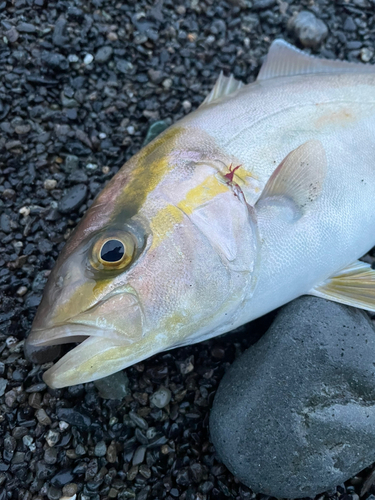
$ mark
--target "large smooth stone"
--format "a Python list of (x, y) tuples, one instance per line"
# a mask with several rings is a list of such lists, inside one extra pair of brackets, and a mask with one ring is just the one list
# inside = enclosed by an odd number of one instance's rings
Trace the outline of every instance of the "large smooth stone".
[(375, 461), (375, 332), (367, 315), (362, 311), (313, 297), (303, 297), (286, 306), (279, 314), (266, 334), (231, 366), (221, 382), (215, 398), (210, 418), (210, 430), (213, 443), (221, 459), (231, 472), (254, 491), (277, 497), (313, 497), (342, 483)]

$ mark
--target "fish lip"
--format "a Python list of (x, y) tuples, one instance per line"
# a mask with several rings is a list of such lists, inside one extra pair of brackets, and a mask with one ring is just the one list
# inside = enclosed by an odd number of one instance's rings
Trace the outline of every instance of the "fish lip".
[(130, 343), (122, 333), (112, 329), (105, 329), (97, 327), (93, 325), (79, 322), (68, 322), (66, 323), (43, 328), (33, 328), (27, 340), (28, 344), (33, 347), (40, 347), (58, 345), (68, 343), (72, 343), (81, 342), (90, 337), (98, 337), (107, 338), (114, 342), (118, 341), (119, 344), (125, 344)]
[(48, 325), (44, 327), (37, 327), (33, 326), (27, 339), (26, 343), (33, 348), (58, 345), (68, 343), (81, 342), (90, 337), (101, 337), (110, 339), (112, 341), (117, 341), (121, 345), (131, 343), (123, 333), (114, 329), (104, 329), (80, 319), (85, 315), (117, 295), (125, 293), (132, 297), (138, 307), (140, 307), (139, 297), (132, 286), (128, 285), (113, 290), (100, 300), (85, 310), (78, 314), (69, 318), (62, 322)]

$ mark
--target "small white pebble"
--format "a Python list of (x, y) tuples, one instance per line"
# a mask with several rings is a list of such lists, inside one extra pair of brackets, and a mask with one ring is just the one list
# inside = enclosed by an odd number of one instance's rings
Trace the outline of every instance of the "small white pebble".
[(56, 445), (60, 438), (60, 433), (56, 431), (52, 430), (49, 430), (46, 435), (45, 438), (49, 446), (52, 447)]
[(79, 61), (79, 60), (78, 56), (74, 54), (70, 54), (68, 57), (68, 61), (72, 63), (75, 63)]
[(83, 61), (85, 65), (89, 65), (93, 60), (94, 58), (92, 54), (86, 54), (84, 58), (84, 61)]
[(106, 138), (107, 136), (107, 134), (102, 132), (100, 133), (99, 134), (99, 138), (102, 140)]
[(28, 290), (26, 286), (23, 285), (19, 287), (16, 293), (17, 295), (21, 297), (26, 294)]
[(57, 185), (57, 181), (54, 179), (46, 179), (44, 182), (44, 189), (48, 190), (52, 190), (55, 189), (56, 185)]
[(25, 217), (27, 217), (30, 213), (30, 208), (25, 206), (19, 209), (19, 213)]
[(64, 421), (59, 421), (59, 429), (62, 431), (64, 431), (69, 428), (69, 423), (68, 423)]
[(131, 125), (127, 127), (127, 131), (129, 135), (133, 135), (135, 132), (135, 128)]
[(11, 336), (7, 337), (7, 338), (5, 342), (8, 348), (18, 343), (18, 339), (12, 336)]
[(69, 496), (64, 496), (60, 497), (60, 499), (58, 500), (76, 500), (77, 496), (75, 493), (73, 496), (67, 497)]
[(182, 16), (185, 15), (186, 12), (186, 8), (182, 5), (178, 6), (177, 6), (176, 10), (178, 14)]
[(94, 170), (97, 169), (98, 165), (97, 164), (89, 163), (86, 166), (86, 168), (90, 170)]
[(108, 166), (103, 166), (102, 169), (102, 173), (106, 175), (107, 174), (110, 172), (110, 167)]
[(118, 39), (118, 38), (117, 34), (113, 32), (109, 32), (107, 35), (107, 39), (110, 41), (117, 41)]
[(23, 246), (23, 242), (21, 241), (15, 241), (14, 243), (13, 241), (13, 246), (16, 250), (22, 248)]
[(170, 78), (165, 79), (162, 83), (163, 87), (166, 89), (170, 89), (172, 85), (173, 82), (172, 81)]
[(182, 105), (185, 111), (187, 112), (191, 110), (192, 105), (190, 101), (186, 100), (185, 99), (182, 103)]
[(361, 60), (366, 63), (367, 62), (369, 62), (372, 58), (374, 54), (373, 50), (369, 48), (365, 47), (364, 46), (361, 50)]

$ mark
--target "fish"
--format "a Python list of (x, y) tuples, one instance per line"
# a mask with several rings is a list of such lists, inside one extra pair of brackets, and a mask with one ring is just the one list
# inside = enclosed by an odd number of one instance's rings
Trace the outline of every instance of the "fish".
[(358, 260), (375, 245), (375, 70), (371, 65), (321, 59), (307, 54), (279, 39), (273, 42), (256, 80), (247, 85), (221, 73), (213, 89), (199, 108), (174, 124), (142, 149), (125, 164), (97, 197), (64, 247), (50, 275), (26, 345), (30, 358), (47, 347), (70, 343), (77, 344), (44, 373), (44, 381), (54, 389), (103, 378), (163, 351), (198, 342), (226, 333), (271, 311), (302, 295), (313, 295), (375, 312), (375, 274), (369, 263)]

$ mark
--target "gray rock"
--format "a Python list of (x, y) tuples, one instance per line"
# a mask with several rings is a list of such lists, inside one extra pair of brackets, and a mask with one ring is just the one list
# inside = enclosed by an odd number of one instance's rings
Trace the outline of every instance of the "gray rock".
[(83, 203), (86, 198), (87, 194), (87, 186), (84, 184), (77, 184), (68, 190), (62, 198), (59, 203), (59, 208), (60, 212), (68, 214), (78, 209)]
[(5, 392), (7, 385), (7, 380), (3, 379), (5, 378), (0, 378), (0, 396), (3, 396)]
[(328, 29), (324, 22), (316, 17), (311, 11), (301, 11), (297, 16), (292, 18), (289, 23), (289, 29), (294, 32), (304, 47), (318, 48), (327, 36), (328, 34)]
[(94, 452), (95, 456), (100, 457), (101, 457), (105, 456), (107, 451), (107, 447), (104, 441), (99, 441), (95, 446)]
[(167, 388), (161, 387), (158, 391), (154, 392), (150, 398), (150, 401), (158, 408), (163, 408), (170, 402), (171, 398), (171, 391)]
[(254, 0), (253, 5), (253, 9), (256, 10), (262, 10), (267, 9), (273, 7), (273, 5), (277, 2), (274, 0)]
[(21, 33), (33, 33), (36, 31), (36, 27), (32, 24), (24, 22), (20, 22), (17, 26), (17, 31)]
[(64, 171), (69, 173), (75, 171), (78, 167), (79, 163), (79, 159), (77, 156), (73, 155), (67, 155), (65, 159), (65, 161), (62, 165), (62, 167)]
[(105, 377), (94, 381), (94, 384), (98, 390), (101, 397), (105, 399), (122, 399), (129, 394), (129, 381), (125, 371), (121, 371)]
[(113, 54), (113, 50), (111, 46), (104, 46), (100, 48), (99, 48), (95, 56), (95, 61), (99, 63), (104, 63), (108, 61), (112, 55)]
[(313, 497), (340, 484), (374, 462), (375, 454), (373, 443), (375, 439), (375, 339), (374, 330), (366, 314), (358, 310), (316, 298), (302, 297), (284, 308), (266, 334), (234, 363), (223, 378), (216, 395), (210, 419), (211, 436), (217, 452), (231, 472), (254, 491), (279, 498)]

